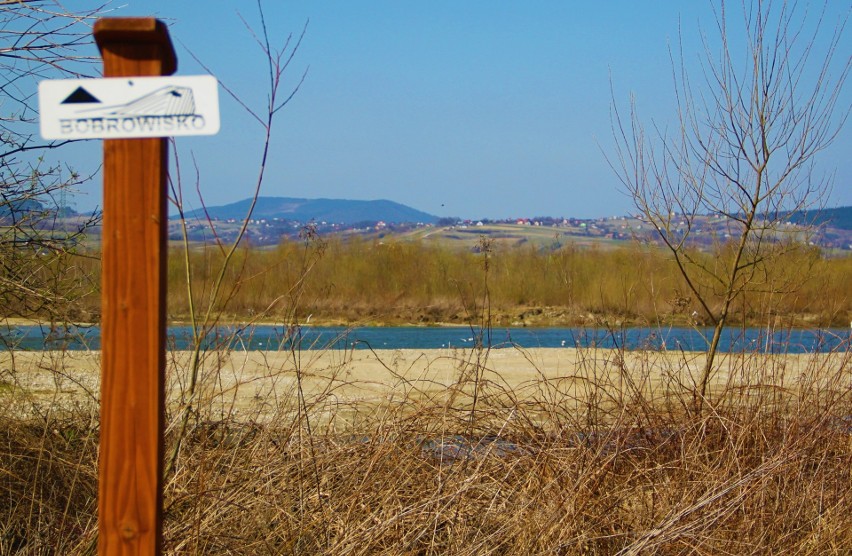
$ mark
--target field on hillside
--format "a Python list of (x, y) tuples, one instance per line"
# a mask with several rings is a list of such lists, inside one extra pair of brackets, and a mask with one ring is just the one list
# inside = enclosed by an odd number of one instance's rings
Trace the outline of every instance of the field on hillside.
[(495, 244), (505, 248), (512, 247), (528, 246), (539, 249), (556, 250), (567, 244), (572, 244), (578, 247), (590, 247), (611, 248), (624, 246), (630, 242), (626, 239), (613, 239), (600, 234), (588, 234), (586, 229), (578, 226), (560, 227), (508, 224), (486, 224), (478, 225), (474, 223), (447, 227), (421, 228), (392, 235), (390, 239), (397, 241), (420, 241), (437, 242), (451, 248), (476, 250), (483, 238), (493, 240)]

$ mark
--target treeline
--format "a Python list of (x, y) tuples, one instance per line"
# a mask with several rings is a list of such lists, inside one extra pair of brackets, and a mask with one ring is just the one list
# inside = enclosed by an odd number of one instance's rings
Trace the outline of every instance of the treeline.
[[(171, 248), (168, 273), (168, 315), (174, 322), (190, 319), (190, 283), (194, 310), (200, 318), (207, 314), (226, 320), (269, 320), (293, 322), (360, 323), (388, 324), (483, 323), (489, 319), (493, 325), (620, 325), (662, 323), (682, 324), (705, 323), (702, 307), (687, 288), (674, 262), (658, 247), (637, 245), (611, 249), (581, 248), (569, 244), (556, 249), (483, 243), (474, 251), (462, 251), (437, 244), (334, 237), (282, 243), (274, 249), (237, 249), (219, 280), (225, 251), (216, 247)], [(790, 325), (847, 326), (852, 318), (849, 282), (852, 272), (852, 258), (823, 258), (815, 249), (797, 248), (784, 253), (751, 276), (737, 302), (736, 322), (757, 325)], [(70, 306), (69, 320), (97, 320), (99, 312), (99, 264), (95, 253), (62, 265), (64, 291), (56, 293)], [(711, 268), (724, 260), (724, 255), (695, 253), (696, 261)], [(706, 298), (718, 303), (711, 274), (699, 285)], [(74, 273), (77, 290), (69, 289), (68, 273)]]

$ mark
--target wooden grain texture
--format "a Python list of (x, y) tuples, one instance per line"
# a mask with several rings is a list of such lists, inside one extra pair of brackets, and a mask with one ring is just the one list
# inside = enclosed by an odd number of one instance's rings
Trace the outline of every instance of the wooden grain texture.
[[(162, 543), (162, 494), (164, 407), (166, 256), (166, 202), (167, 144), (165, 138), (104, 140), (104, 192), (102, 250), (102, 333), (101, 432), (99, 464), (99, 553), (103, 555), (160, 554)], [(123, 39), (121, 25), (113, 22), (103, 26), (110, 32), (100, 34), (96, 24), (95, 36), (102, 53), (105, 77), (162, 75), (174, 69), (174, 55), (164, 26), (128, 19), (128, 40)]]

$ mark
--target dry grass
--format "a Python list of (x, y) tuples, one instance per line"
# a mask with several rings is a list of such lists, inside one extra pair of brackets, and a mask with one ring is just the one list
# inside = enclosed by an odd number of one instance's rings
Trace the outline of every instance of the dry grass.
[[(234, 293), (228, 300), (227, 312), (244, 317), (262, 314), (278, 319), (295, 305), (303, 315), (313, 314), (315, 319), (387, 323), (470, 323), (470, 315), (479, 315), (476, 303), (484, 298), (485, 273), (482, 253), (454, 249), (439, 244), (398, 242), (390, 238), (372, 241), (332, 236), (310, 246), (286, 241), (273, 250), (243, 249), (226, 276), (226, 287)], [(700, 304), (684, 290), (682, 279), (674, 263), (660, 249), (636, 244), (616, 249), (586, 249), (569, 244), (551, 248), (492, 245), (488, 255), (490, 263), (487, 279), (493, 324), (502, 326), (514, 323), (598, 325), (603, 322), (657, 323), (661, 321), (688, 324), (693, 311), (703, 315)], [(729, 321), (779, 325), (847, 325), (851, 317), (848, 288), (843, 287), (852, 266), (852, 258), (823, 259), (816, 250), (796, 249), (776, 259), (760, 290), (735, 307)], [(220, 261), (213, 248), (190, 251), (194, 288), (202, 295)], [(282, 294), (281, 284), (296, 284), (304, 274), (305, 259), (314, 257), (321, 250), (308, 281), (299, 288), (299, 303)], [(180, 317), (188, 305), (184, 288), (170, 288), (169, 313)], [(699, 285), (712, 305), (722, 301), (711, 280)], [(721, 252), (693, 254), (709, 265)], [(183, 275), (177, 266), (170, 271), (172, 283), (180, 283)], [(806, 281), (802, 281), (803, 269), (808, 269)]]
[[(167, 554), (766, 554), (770, 553), (847, 554), (852, 550), (852, 416), (852, 369), (847, 349), (830, 355), (778, 356), (735, 354), (725, 360), (714, 380), (711, 411), (694, 415), (692, 369), (700, 367), (699, 355), (601, 350), (482, 350), (443, 352), (209, 352), (204, 362), (192, 419), (166, 487), (165, 532)], [(52, 353), (41, 365), (50, 381), (37, 384), (28, 374), (36, 357), (3, 358), (0, 466), (0, 554), (82, 554), (93, 549), (96, 533), (97, 396), (86, 375), (91, 356)], [(174, 445), (188, 357), (174, 353), (168, 443)]]
[[(240, 321), (258, 315), (281, 320), (296, 305), (302, 318), (312, 313), (315, 322), (357, 323), (469, 323), (483, 294), (484, 274), (481, 254), (423, 242), (369, 241), (332, 236), (307, 247), (299, 242), (284, 242), (273, 250), (240, 248), (223, 278), (223, 290), (229, 293), (218, 308)], [(575, 325), (598, 326), (605, 322), (647, 324), (662, 322), (690, 325), (693, 312), (704, 314), (698, 302), (687, 293), (675, 264), (661, 250), (636, 244), (613, 249), (581, 248), (571, 243), (551, 248), (495, 245), (490, 255), (490, 304), (493, 325)], [(847, 282), (852, 269), (852, 257), (822, 258), (817, 251), (795, 250), (776, 260), (760, 291), (738, 304), (728, 323), (746, 322), (756, 326), (847, 326), (852, 316)], [(81, 287), (66, 295), (80, 301), (71, 319), (96, 321), (99, 310), (99, 292), (86, 284), (99, 282), (97, 253), (91, 258), (79, 258), (72, 266)], [(223, 257), (217, 248), (197, 247), (188, 252), (196, 304), (206, 299)], [(183, 250), (175, 248), (169, 258), (168, 314), (175, 319), (187, 319), (188, 302)], [(712, 305), (722, 301), (710, 281), (701, 285)], [(315, 261), (308, 281), (295, 287), (306, 274), (306, 260)], [(694, 254), (701, 261), (712, 261), (718, 254)]]

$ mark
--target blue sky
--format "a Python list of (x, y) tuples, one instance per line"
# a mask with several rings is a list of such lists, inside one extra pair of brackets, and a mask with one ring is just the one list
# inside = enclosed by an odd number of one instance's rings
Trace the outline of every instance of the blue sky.
[[(613, 145), (610, 123), (610, 82), (623, 109), (632, 92), (645, 119), (665, 122), (673, 116), (672, 80), (668, 49), (682, 25), (687, 59), (697, 60), (701, 50), (699, 25), (709, 29), (714, 19), (708, 2), (671, 0), (586, 2), (568, 1), (516, 2), (439, 0), (428, 2), (368, 1), (299, 2), (267, 1), (264, 12), (273, 44), (282, 44), (289, 32), (298, 35), (306, 21), (310, 20), (302, 46), (285, 77), (285, 88), (309, 70), (304, 86), (276, 120), (263, 195), (311, 198), (388, 199), (440, 216), (487, 218), (550, 216), (596, 217), (629, 213), (633, 208), (603, 156)], [(206, 73), (189, 56), (188, 49), (203, 60), (213, 73), (258, 111), (264, 111), (267, 77), (263, 56), (238, 16), (259, 29), (258, 8), (251, 2), (130, 1), (115, 5), (109, 16), (155, 15), (169, 23), (179, 60), (179, 75)], [(221, 90), (222, 129), (216, 137), (178, 138), (182, 166), (190, 169), (193, 154), (200, 170), (200, 185), (207, 205), (235, 202), (250, 195), (259, 163), (262, 130)], [(819, 169), (837, 172), (829, 205), (852, 205), (852, 126), (846, 127), (833, 148), (819, 155)], [(74, 165), (86, 168), (97, 166), (101, 153), (98, 142), (87, 142), (62, 153)], [(78, 210), (99, 205), (101, 184), (98, 178), (75, 198)], [(847, 59), (852, 47), (849, 32), (841, 45), (841, 58)], [(831, 1), (830, 19), (850, 8)], [(848, 86), (840, 106), (852, 105)], [(189, 209), (199, 205), (187, 192)], [(194, 177), (187, 173), (184, 178), (194, 189)]]

